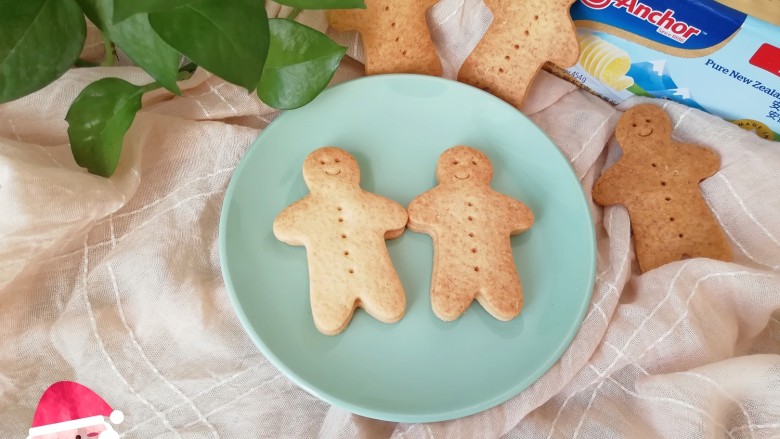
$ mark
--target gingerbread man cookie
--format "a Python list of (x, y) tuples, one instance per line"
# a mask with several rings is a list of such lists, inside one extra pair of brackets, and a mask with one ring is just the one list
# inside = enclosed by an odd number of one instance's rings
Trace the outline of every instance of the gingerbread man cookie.
[(644, 272), (684, 257), (705, 257), (727, 261), (731, 259), (731, 250), (723, 231), (707, 205), (699, 189), (699, 182), (715, 174), (721, 165), (717, 154), (699, 146), (675, 141), (671, 139), (672, 126), (669, 118), (663, 109), (651, 104), (643, 104), (634, 107), (624, 113), (618, 122), (615, 135), (623, 151), (622, 157), (599, 178), (593, 189), (593, 200), (602, 205), (622, 204), (627, 208), (631, 222), (639, 267)]
[(464, 312), (475, 298), (491, 315), (500, 320), (510, 320), (519, 314), (523, 305), (522, 287), (512, 254), (509, 235), (516, 235), (530, 228), (533, 222), (533, 212), (524, 204), (490, 188), (493, 171), (489, 158), (479, 150), (464, 145), (448, 149), (440, 156), (436, 169), (437, 186), (415, 198), (408, 207), (410, 229), (431, 235), (434, 246), (434, 259), (431, 286), (431, 301), (434, 314), (444, 321), (455, 320)]
[(355, 30), (361, 34), (365, 57), (365, 75), (388, 73), (413, 73), (440, 76), (442, 72), (441, 63), (430, 36), (425, 17), (427, 10), (438, 0), (365, 0), (366, 9), (355, 9), (333, 10), (328, 12), (329, 22), (334, 29), (342, 31)]
[(290, 245), (306, 246), (310, 283), (310, 297), (313, 319), (317, 329), (325, 335), (336, 335), (346, 328), (356, 307), (361, 307), (370, 315), (383, 322), (390, 323), (400, 320), (404, 314), (406, 301), (404, 290), (387, 251), (385, 240), (400, 237), (405, 229), (407, 215), (403, 206), (384, 197), (360, 189), (360, 170), (357, 161), (346, 151), (332, 146), (314, 150), (305, 160), (303, 166), (303, 177), (310, 191), (308, 195), (283, 210), (274, 221), (273, 232), (278, 239)]
[(494, 18), (486, 33), (461, 67), (458, 76), (458, 80), (489, 92), (518, 108), (522, 105), (528, 87), (543, 65), (549, 61), (560, 67), (570, 67), (577, 63), (579, 55), (579, 44), (574, 25), (569, 14), (569, 9), (575, 0), (485, 0), (486, 5), (491, 9)]

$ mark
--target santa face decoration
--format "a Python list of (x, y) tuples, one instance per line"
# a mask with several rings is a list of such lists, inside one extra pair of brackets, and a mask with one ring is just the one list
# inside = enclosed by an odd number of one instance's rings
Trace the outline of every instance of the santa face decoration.
[(118, 439), (118, 435), (111, 425), (106, 421), (106, 417), (114, 424), (120, 424), (124, 418), (123, 412), (117, 410), (113, 410), (105, 400), (88, 388), (75, 382), (62, 381), (53, 384), (42, 395), (35, 413), (29, 433), (28, 439)]
[(41, 435), (31, 436), (30, 439), (101, 439), (104, 437), (112, 435), (106, 433), (114, 433), (113, 427), (103, 421), (101, 424), (82, 427), (69, 430), (59, 431), (50, 433), (46, 433)]

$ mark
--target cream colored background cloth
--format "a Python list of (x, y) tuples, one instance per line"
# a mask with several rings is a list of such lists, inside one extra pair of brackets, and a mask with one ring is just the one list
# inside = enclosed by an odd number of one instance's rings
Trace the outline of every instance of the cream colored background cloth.
[[(503, 405), (471, 417), (443, 423), (408, 425), (367, 420), (326, 404), (296, 387), (267, 362), (246, 336), (230, 306), (219, 269), (217, 229), (222, 200), (232, 172), (251, 142), (277, 113), (240, 89), (202, 71), (182, 84), (183, 98), (160, 91), (150, 95), (127, 136), (119, 169), (110, 180), (91, 175), (74, 165), (67, 145), (65, 112), (76, 94), (91, 81), (110, 74), (143, 84), (150, 79), (135, 67), (74, 69), (44, 90), (0, 108), (0, 438), (25, 438), (40, 394), (55, 380), (75, 380), (90, 387), (127, 415), (117, 430), (126, 438), (393, 437), (399, 438), (548, 437), (780, 438), (780, 144), (762, 140), (715, 117), (671, 103), (662, 103), (674, 121), (674, 138), (711, 147), (722, 156), (722, 170), (701, 184), (702, 191), (726, 232), (736, 255), (733, 263), (692, 259), (670, 264), (640, 276), (636, 270), (626, 209), (593, 207), (598, 239), (598, 269), (592, 304), (577, 337), (558, 363), (535, 384)], [(619, 150), (611, 136), (620, 111), (548, 74), (540, 75), (524, 110), (569, 157), (586, 191)], [(479, 0), (443, 0), (429, 13), (429, 21), (450, 78), (488, 25), (491, 15)], [(357, 77), (361, 65), (346, 60), (335, 82)], [(363, 58), (355, 35), (340, 34), (354, 58)], [(299, 18), (322, 28), (322, 15), (307, 12)], [(281, 13), (278, 5), (268, 5), (271, 14)]]

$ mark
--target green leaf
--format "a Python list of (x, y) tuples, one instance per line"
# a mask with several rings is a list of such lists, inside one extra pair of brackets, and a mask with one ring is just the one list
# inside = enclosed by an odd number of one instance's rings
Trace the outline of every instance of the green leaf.
[(113, 174), (118, 163), (124, 136), (142, 105), (142, 94), (150, 88), (138, 86), (117, 78), (104, 78), (90, 84), (79, 94), (72, 104), (66, 116), (69, 126), (67, 131), (73, 155), (78, 165), (87, 168), (90, 173), (107, 177)]
[(151, 27), (147, 14), (136, 14), (126, 20), (115, 24), (112, 19), (115, 0), (78, 0), (84, 12), (108, 37), (117, 46), (137, 65), (142, 68), (167, 89), (176, 94), (181, 94), (177, 81), (179, 58), (178, 52), (167, 44)]
[(75, 0), (83, 12), (84, 15), (101, 30), (105, 28), (105, 24), (99, 9), (97, 0)]
[(113, 22), (118, 23), (126, 19), (135, 14), (142, 13), (160, 12), (176, 8), (187, 4), (194, 3), (201, 0), (115, 0), (113, 15)]
[(277, 3), (293, 7), (305, 9), (353, 9), (358, 8), (362, 9), (366, 7), (364, 1), (365, 0), (276, 0)]
[(86, 22), (80, 9), (74, 0), (0, 0), (0, 103), (10, 101), (31, 93), (42, 88), (58, 78), (74, 64), (82, 50), (86, 34)]
[(632, 84), (631, 86), (627, 88), (627, 91), (639, 96), (651, 97), (655, 97), (654, 96), (636, 84)]
[(269, 38), (268, 21), (263, 1), (255, 0), (203, 0), (198, 2), (167, 11), (153, 13), (149, 14), (151, 25), (164, 40), (198, 65), (228, 81), (253, 91), (259, 82), (268, 50)]
[(333, 76), (347, 49), (335, 43), (325, 35), (309, 27), (288, 19), (270, 19), (271, 40), (269, 53), (258, 89), (258, 96), (267, 104), (278, 109), (291, 109), (300, 107), (310, 102), (325, 88)]

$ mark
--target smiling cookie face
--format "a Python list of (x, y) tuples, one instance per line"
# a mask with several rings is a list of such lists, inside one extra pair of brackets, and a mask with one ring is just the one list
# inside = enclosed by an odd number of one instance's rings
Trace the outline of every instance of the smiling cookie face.
[(669, 139), (671, 132), (671, 122), (664, 110), (653, 105), (643, 105), (627, 110), (619, 121), (616, 130), (616, 136), (619, 142), (622, 146), (637, 140), (650, 139)]
[(324, 147), (311, 152), (304, 162), (303, 169), (303, 174), (304, 180), (311, 191), (338, 186), (359, 186), (360, 174), (359, 165), (352, 155), (339, 148), (333, 147)]
[(447, 150), (441, 155), (436, 168), (436, 178), (438, 183), (442, 184), (451, 183), (468, 182), (484, 184), (489, 184), (492, 178), (493, 172), (492, 166), (487, 156), (483, 153), (473, 148), (462, 146), (457, 146)]

